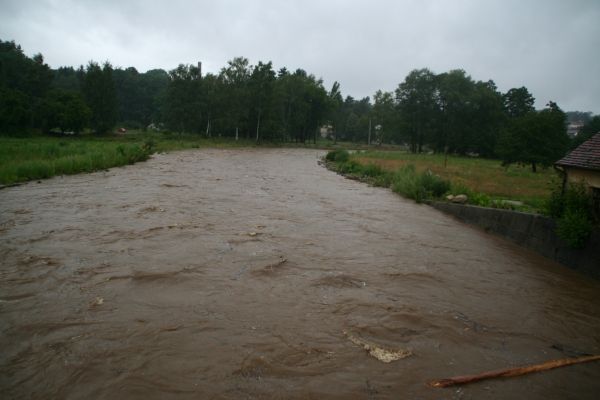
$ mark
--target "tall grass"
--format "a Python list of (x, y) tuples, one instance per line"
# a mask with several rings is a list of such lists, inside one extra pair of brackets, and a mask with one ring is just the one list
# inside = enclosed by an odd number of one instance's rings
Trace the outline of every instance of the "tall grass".
[(57, 175), (63, 175), (100, 170), (116, 166), (131, 164), (148, 159), (152, 151), (151, 147), (145, 146), (143, 142), (133, 143), (112, 141), (90, 138), (83, 139), (75, 138), (66, 138), (62, 139), (42, 137), (34, 137), (30, 138), (0, 138), (0, 183), (5, 185), (29, 180), (48, 178)]
[(352, 155), (351, 159), (363, 165), (374, 164), (389, 172), (394, 172), (400, 170), (407, 165), (413, 165), (418, 174), (429, 171), (447, 181), (452, 181), (450, 192), (454, 194), (466, 194), (469, 198), (469, 203), (484, 206), (503, 206), (503, 200), (518, 200), (526, 204), (521, 208), (526, 211), (542, 210), (545, 202), (554, 186), (553, 182), (556, 178), (556, 174), (552, 169), (540, 170), (534, 174), (528, 166), (515, 165), (503, 166), (500, 160), (486, 159), (475, 157), (463, 157), (450, 155), (446, 158), (443, 154), (414, 154), (401, 151), (368, 151), (357, 153)]
[(409, 164), (396, 171), (392, 176), (392, 180), (391, 187), (393, 191), (403, 195), (416, 201), (421, 202), (430, 199), (435, 199), (441, 197), (450, 190), (450, 182), (443, 179), (428, 170), (418, 174), (413, 164)]
[(328, 153), (325, 158), (335, 170), (343, 174), (367, 182), (376, 186), (389, 187), (394, 191), (417, 202), (421, 202), (426, 200), (439, 198), (449, 191), (451, 186), (449, 181), (443, 179), (429, 170), (419, 173), (413, 164), (406, 165), (395, 171), (388, 171), (376, 164), (372, 163), (361, 163), (354, 159), (350, 158), (348, 152), (344, 150), (335, 150)]

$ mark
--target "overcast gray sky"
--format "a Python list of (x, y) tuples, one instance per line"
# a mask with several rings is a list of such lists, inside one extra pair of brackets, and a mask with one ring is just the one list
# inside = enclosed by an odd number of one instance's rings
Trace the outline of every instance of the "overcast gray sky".
[(274, 67), (301, 68), (323, 79), (328, 90), (335, 79), (340, 82), (343, 94), (356, 97), (371, 96), (378, 89), (393, 91), (412, 69), (427, 67), (438, 73), (461, 67), (476, 80), (493, 79), (503, 92), (513, 87), (526, 86), (536, 99), (536, 107), (541, 108), (550, 100), (556, 101), (565, 111), (576, 110), (600, 113), (600, 0), (365, 0), (361, 1), (343, 0), (201, 0), (195, 1), (89, 0), (0, 0), (0, 40), (16, 40), (28, 55), (41, 52), (52, 67), (85, 65), (90, 60), (109, 61), (115, 66), (134, 66), (141, 72), (154, 68), (172, 69), (180, 63), (203, 62), (204, 71), (217, 73), (234, 56), (246, 56), (253, 65), (259, 61), (273, 61)]

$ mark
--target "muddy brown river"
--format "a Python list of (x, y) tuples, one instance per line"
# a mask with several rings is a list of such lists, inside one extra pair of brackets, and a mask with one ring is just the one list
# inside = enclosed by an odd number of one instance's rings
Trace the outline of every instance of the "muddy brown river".
[[(457, 221), (433, 209), (399, 197), (388, 190), (345, 179), (317, 165), (322, 152), (298, 149), (222, 150), (209, 149), (154, 156), (149, 162), (103, 172), (52, 179), (0, 190), (0, 398), (4, 399), (437, 399), (596, 399), (600, 394), (600, 363), (583, 364), (515, 378), (485, 381), (466, 386), (443, 389), (426, 386), (430, 380), (586, 354), (600, 354), (600, 284), (515, 245)], [(371, 355), (364, 347), (409, 357), (386, 363)]]

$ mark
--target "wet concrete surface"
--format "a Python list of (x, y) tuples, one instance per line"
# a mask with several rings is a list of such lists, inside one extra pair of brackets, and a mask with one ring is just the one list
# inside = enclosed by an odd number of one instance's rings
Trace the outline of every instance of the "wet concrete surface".
[[(596, 399), (600, 390), (600, 363), (585, 364), (517, 378), (481, 382), (460, 388), (436, 389), (426, 386), (429, 380), (567, 357), (583, 353), (600, 354), (600, 284), (506, 241), (459, 222), (431, 208), (405, 200), (387, 190), (348, 180), (317, 165), (322, 152), (297, 149), (247, 149), (243, 150), (201, 150), (159, 155), (147, 162), (105, 172), (57, 178), (0, 191), (0, 388), (1, 398), (196, 399), (296, 398), (301, 399), (479, 399), (483, 398)], [(413, 354), (386, 364), (368, 354), (360, 342)]]

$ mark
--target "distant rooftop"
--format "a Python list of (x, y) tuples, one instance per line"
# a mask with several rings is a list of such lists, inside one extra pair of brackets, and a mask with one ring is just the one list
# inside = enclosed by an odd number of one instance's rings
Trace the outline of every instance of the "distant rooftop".
[(592, 170), (600, 170), (600, 132), (594, 135), (560, 160), (555, 163), (556, 165), (569, 167), (573, 167)]

